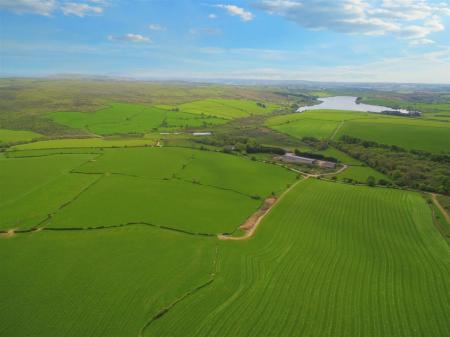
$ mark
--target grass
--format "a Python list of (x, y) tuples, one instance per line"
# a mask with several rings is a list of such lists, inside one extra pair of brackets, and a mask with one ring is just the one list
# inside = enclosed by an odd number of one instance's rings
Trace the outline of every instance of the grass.
[[(332, 147), (329, 147), (325, 150), (318, 151), (313, 149), (308, 149), (308, 152), (313, 152), (321, 154), (325, 156), (334, 157), (332, 158), (338, 159), (341, 163), (349, 165), (354, 165), (358, 166), (363, 164), (362, 163), (356, 159), (351, 157), (345, 153), (336, 149)], [(299, 148), (303, 149), (303, 146)]]
[[(8, 156), (0, 160), (0, 182), (4, 196), (0, 205), (0, 229), (7, 230), (15, 228), (26, 229), (36, 227), (67, 228), (82, 228), (120, 225), (131, 222), (141, 222), (193, 232), (212, 233), (232, 232), (250, 216), (260, 205), (264, 197), (281, 191), (295, 179), (295, 174), (279, 167), (254, 161), (241, 157), (220, 153), (180, 148), (142, 148), (101, 149), (85, 149), (81, 148), (29, 150), (7, 152)], [(22, 179), (11, 179), (18, 176)]]
[(43, 136), (37, 133), (29, 131), (11, 130), (4, 129), (0, 129), (0, 144), (5, 143), (9, 143), (24, 142), (39, 138), (39, 137)]
[(230, 119), (247, 117), (254, 114), (263, 114), (271, 112), (279, 107), (269, 103), (263, 103), (267, 106), (265, 108), (258, 105), (256, 101), (243, 100), (221, 99), (206, 99), (182, 104), (177, 107), (182, 111), (193, 114), (197, 114), (209, 116), (213, 116), (221, 118)]
[(429, 207), (419, 194), (401, 191), (336, 184), (308, 179), (295, 187), (261, 224), (254, 239), (240, 242), (221, 242), (220, 267), (215, 281), (208, 289), (182, 302), (146, 330), (145, 336), (162, 336), (169, 330), (171, 336), (283, 336), (320, 336), (325, 337), (348, 336), (435, 336), (444, 337), (448, 335), (448, 315), (450, 299), (448, 245), (434, 227)]
[(80, 168), (80, 172), (93, 173), (117, 173), (150, 178), (166, 179), (179, 178), (189, 182), (194, 182), (198, 184), (209, 185), (224, 189), (236, 191), (251, 196), (265, 197), (273, 192), (277, 193), (285, 189), (287, 185), (293, 182), (295, 178), (295, 174), (279, 167), (252, 161), (246, 158), (222, 153), (179, 148), (135, 148), (131, 149), (105, 149), (104, 156), (95, 161), (87, 163)]
[(358, 183), (366, 183), (368, 178), (371, 176), (375, 178), (377, 182), (381, 179), (387, 181), (391, 181), (388, 177), (381, 173), (369, 167), (365, 166), (350, 166), (345, 170), (337, 175), (339, 180), (350, 179)]
[(450, 127), (443, 123), (436, 122), (434, 123), (428, 123), (424, 121), (417, 120), (404, 122), (397, 119), (390, 120), (351, 121), (345, 123), (339, 131), (338, 136), (346, 134), (355, 137), (367, 140), (371, 140), (379, 143), (396, 145), (408, 149), (424, 150), (431, 152), (450, 152)]
[(102, 135), (139, 134), (147, 133), (159, 128), (167, 129), (174, 128), (192, 127), (207, 126), (226, 123), (226, 120), (195, 115), (187, 113), (176, 112), (146, 105), (125, 103), (112, 103), (108, 107), (100, 109), (94, 112), (54, 112), (48, 115), (57, 123), (76, 129), (80, 129), (92, 134)]
[(7, 239), (1, 239), (0, 250), (1, 288), (7, 290), (0, 293), (0, 305), (4, 310), (0, 310), (0, 336), (78, 337), (83, 336), (110, 337), (137, 336), (146, 323), (163, 308), (196, 287), (210, 280), (214, 270), (215, 244), (213, 240), (166, 231), (143, 226), (137, 226), (120, 229), (92, 231), (44, 232), (20, 235)]
[(259, 207), (260, 202), (245, 196), (232, 192), (186, 182), (174, 180), (168, 181), (114, 175), (104, 177), (96, 184), (69, 205), (53, 216), (46, 226), (50, 228), (82, 228), (108, 226), (113, 226), (133, 222), (140, 222), (198, 233), (210, 233), (215, 234), (234, 231), (240, 225)]
[(147, 138), (129, 138), (119, 139), (97, 138), (75, 139), (63, 139), (49, 140), (23, 144), (12, 147), (12, 150), (23, 150), (46, 149), (82, 148), (98, 148), (121, 147), (126, 147), (154, 145), (157, 140), (157, 134), (153, 137)]
[(47, 217), (47, 215), (57, 210), (59, 206), (71, 199), (92, 181), (92, 176), (71, 175), (69, 171), (92, 157), (92, 155), (75, 154), (68, 156), (57, 155), (46, 157), (18, 158), (5, 158), (0, 161), (0, 229), (23, 228), (31, 228)]
[(276, 130), (298, 138), (309, 136), (321, 139), (338, 138), (343, 135), (347, 135), (384, 144), (395, 145), (408, 149), (423, 150), (433, 152), (448, 152), (450, 148), (450, 124), (441, 121), (419, 118), (395, 117), (370, 113), (326, 110), (313, 110), (302, 113), (276, 116), (266, 121), (267, 125)]
[(303, 119), (293, 122), (289, 122), (281, 125), (271, 126), (278, 131), (296, 137), (300, 138), (307, 137), (314, 137), (320, 139), (326, 139), (331, 137), (339, 125), (339, 122), (331, 121), (318, 120), (308, 119)]
[(189, 180), (194, 180), (200, 183), (238, 191), (245, 194), (262, 198), (269, 196), (272, 193), (277, 194), (286, 189), (287, 185), (291, 183), (295, 180), (295, 174), (291, 172), (273, 165), (261, 164), (263, 163), (236, 156), (203, 151), (195, 153), (195, 160), (193, 160), (179, 173), (180, 177)]
[(440, 195), (438, 195), (437, 198), (442, 207), (446, 210), (447, 214), (449, 214), (450, 216), (450, 196)]

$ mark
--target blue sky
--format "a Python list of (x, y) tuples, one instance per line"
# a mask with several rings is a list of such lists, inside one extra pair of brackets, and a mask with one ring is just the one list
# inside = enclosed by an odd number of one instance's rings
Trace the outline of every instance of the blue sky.
[(213, 78), (339, 81), (450, 83), (450, 1), (435, 0), (253, 0), (249, 1), (199, 0), (0, 0), (0, 74), (21, 76), (63, 74), (82, 74), (164, 79)]

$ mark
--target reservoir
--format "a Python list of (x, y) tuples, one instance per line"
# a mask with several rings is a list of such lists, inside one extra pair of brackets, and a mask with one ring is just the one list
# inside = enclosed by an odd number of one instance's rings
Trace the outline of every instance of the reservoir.
[(337, 96), (333, 97), (319, 98), (320, 103), (316, 105), (312, 106), (308, 106), (300, 107), (296, 112), (301, 112), (309, 110), (320, 110), (324, 109), (337, 110), (347, 110), (354, 111), (369, 112), (380, 113), (384, 111), (398, 111), (403, 114), (409, 114), (409, 111), (405, 109), (395, 109), (387, 107), (381, 106), (358, 103), (356, 101), (358, 97), (348, 96)]

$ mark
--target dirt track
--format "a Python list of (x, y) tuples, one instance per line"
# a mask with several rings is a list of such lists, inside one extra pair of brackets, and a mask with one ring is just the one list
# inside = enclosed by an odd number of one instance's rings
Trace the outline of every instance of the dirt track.
[(282, 200), (284, 196), (300, 182), (309, 178), (307, 177), (304, 179), (297, 181), (281, 194), (279, 198), (274, 197), (270, 197), (266, 199), (262, 207), (256, 212), (242, 225), (239, 228), (245, 232), (244, 236), (236, 237), (222, 234), (217, 236), (221, 240), (228, 240), (237, 241), (246, 240), (252, 237), (256, 231), (257, 227), (266, 215), (269, 214), (273, 207), (278, 201)]
[(432, 200), (436, 206), (441, 212), (445, 218), (448, 223), (450, 224), (450, 217), (449, 215), (442, 205), (440, 204), (438, 199), (437, 198), (437, 194), (433, 193), (431, 193), (432, 197)]
[(303, 175), (305, 178), (297, 181), (281, 194), (279, 198), (271, 197), (267, 198), (264, 203), (262, 207), (257, 211), (242, 225), (239, 228), (244, 231), (244, 235), (238, 237), (227, 235), (222, 234), (218, 235), (218, 240), (228, 240), (237, 241), (246, 240), (252, 237), (256, 231), (257, 227), (266, 215), (269, 214), (275, 204), (279, 201), (292, 189), (300, 182), (305, 180), (309, 178), (316, 178), (324, 176), (333, 175), (339, 174), (349, 167), (347, 165), (343, 165), (338, 171), (330, 173), (324, 174), (317, 174), (315, 175), (302, 172), (294, 169), (290, 169), (290, 170)]

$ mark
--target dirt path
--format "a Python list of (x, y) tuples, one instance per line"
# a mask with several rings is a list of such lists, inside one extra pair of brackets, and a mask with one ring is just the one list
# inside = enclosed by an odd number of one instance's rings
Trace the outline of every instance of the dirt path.
[(450, 217), (446, 210), (444, 208), (440, 203), (438, 199), (437, 198), (437, 194), (433, 193), (431, 193), (432, 197), (432, 200), (438, 209), (440, 210), (447, 222), (448, 223), (450, 224)]
[(345, 121), (341, 121), (341, 123), (336, 128), (330, 138), (330, 140), (333, 140), (339, 131), (342, 127)]
[(11, 229), (4, 233), (1, 233), (0, 236), (4, 237), (5, 238), (9, 238), (15, 236), (16, 232), (15, 234), (15, 230)]
[(237, 241), (246, 240), (252, 237), (255, 233), (258, 226), (264, 218), (264, 217), (268, 215), (273, 208), (274, 205), (279, 201), (283, 199), (285, 195), (289, 193), (297, 184), (309, 178), (307, 177), (304, 179), (297, 181), (281, 194), (279, 198), (274, 197), (270, 197), (266, 199), (262, 207), (257, 211), (242, 225), (239, 228), (244, 231), (244, 236), (236, 237), (222, 234), (217, 236), (219, 240), (228, 240)]
[(341, 168), (337, 171), (329, 173), (317, 174), (312, 174), (308, 173), (293, 169), (289, 169), (292, 171), (300, 174), (307, 178), (311, 177), (312, 178), (316, 178), (329, 176), (336, 175), (340, 173), (341, 173), (348, 168), (348, 165), (343, 164), (343, 167)]
[(236, 237), (222, 234), (218, 235), (218, 239), (223, 240), (228, 240), (237, 241), (246, 240), (252, 237), (256, 231), (257, 227), (266, 215), (270, 213), (276, 203), (283, 199), (284, 196), (288, 193), (299, 183), (309, 178), (316, 178), (324, 176), (333, 175), (339, 174), (349, 167), (347, 165), (343, 165), (338, 171), (330, 173), (322, 174), (311, 174), (299, 171), (294, 169), (290, 169), (290, 170), (303, 175), (305, 178), (296, 182), (281, 194), (279, 198), (271, 197), (267, 198), (264, 203), (262, 207), (257, 211), (243, 224), (239, 228), (244, 231), (244, 236)]

